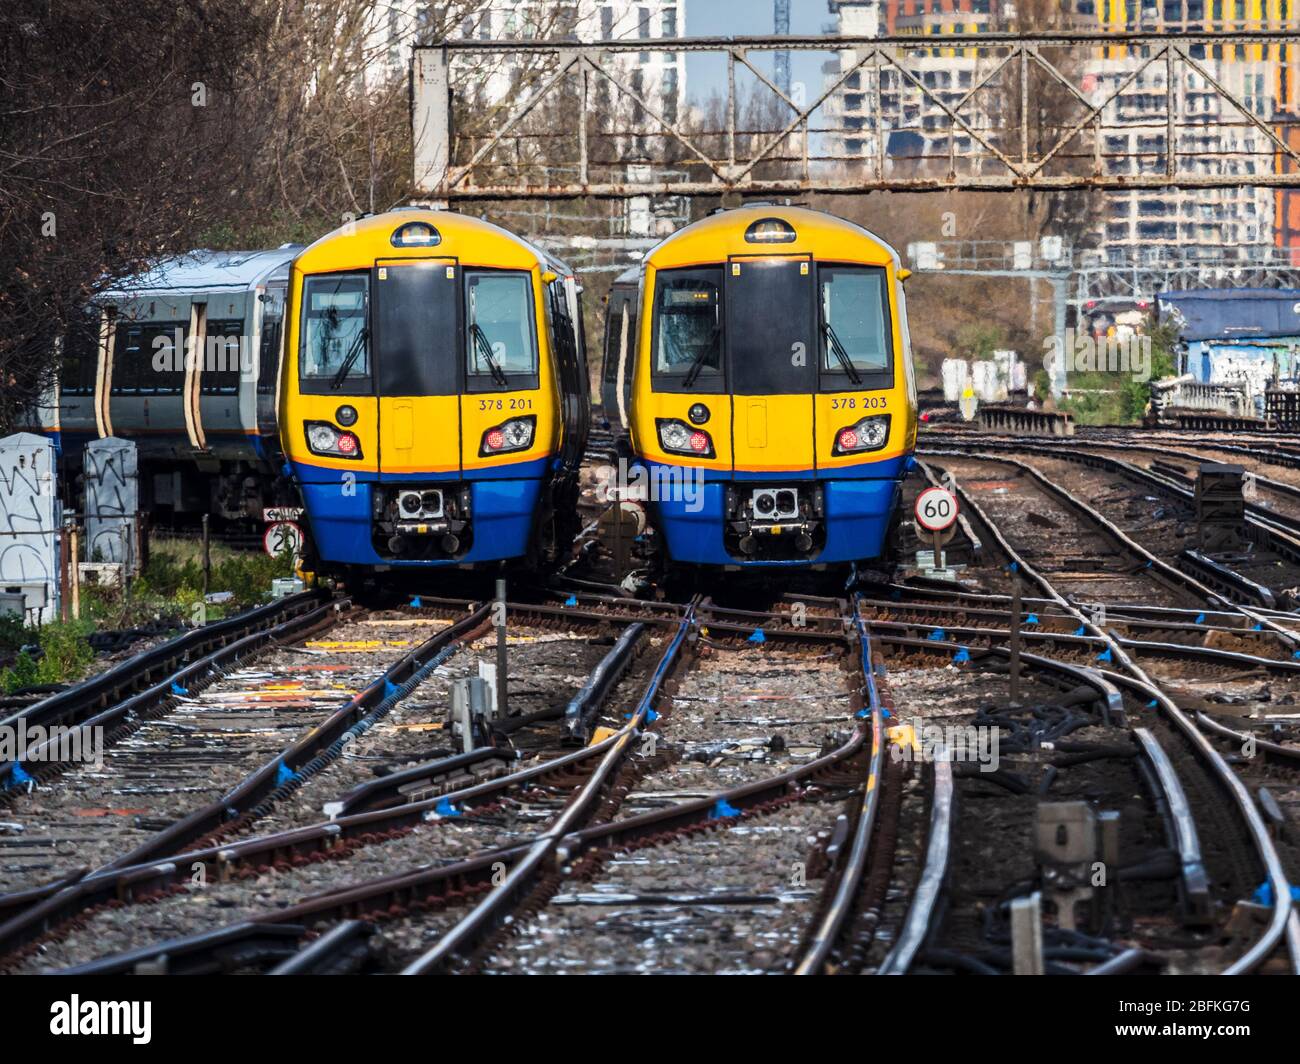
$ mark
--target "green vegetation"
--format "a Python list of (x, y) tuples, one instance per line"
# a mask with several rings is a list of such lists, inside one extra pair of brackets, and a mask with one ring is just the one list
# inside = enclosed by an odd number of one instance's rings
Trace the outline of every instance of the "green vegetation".
[(1145, 325), (1141, 336), (1150, 341), (1150, 380), (1137, 380), (1129, 373), (1070, 373), (1069, 384), (1071, 390), (1087, 393), (1074, 395), (1059, 402), (1060, 409), (1071, 413), (1079, 425), (1124, 425), (1140, 422), (1150, 401), (1150, 382), (1173, 375), (1176, 365), (1174, 350), (1178, 340), (1177, 329), (1168, 322), (1157, 322), (1152, 316)]
[(26, 649), (20, 649), (12, 665), (0, 670), (0, 690), (7, 694), (25, 688), (39, 685), (70, 682), (80, 678), (95, 656), (87, 640), (96, 627), (92, 621), (84, 619), (76, 621), (59, 621), (44, 625), (37, 630), (21, 630), (25, 632), (23, 643), (39, 645), (41, 652), (39, 657), (31, 655)]
[(961, 326), (956, 333), (958, 356), (975, 361), (983, 361), (991, 359), (995, 350), (1008, 347), (1006, 329), (997, 323), (989, 322), (978, 322)]
[[(101, 627), (127, 628), (158, 618), (175, 617), (193, 624), (202, 618), (203, 578), (201, 543), (196, 539), (152, 538), (148, 562), (140, 576), (133, 582), (125, 596), (119, 588), (83, 587), (83, 611), (96, 619)], [(269, 600), (272, 579), (294, 575), (290, 554), (275, 559), (260, 552), (239, 551), (215, 543), (210, 546), (211, 567), (209, 593), (229, 592), (233, 596), (228, 602), (208, 605), (205, 616), (210, 620)]]
[[(0, 692), (7, 693), (38, 685), (75, 682), (84, 676), (95, 655), (87, 640), (95, 630), (131, 628), (160, 619), (172, 619), (180, 623), (196, 623), (204, 619), (201, 545), (195, 540), (154, 538), (148, 564), (124, 595), (122, 589), (87, 585), (81, 591), (82, 619), (29, 627), (16, 618), (0, 617), (0, 659), (13, 661), (0, 670)], [(211, 620), (269, 600), (272, 579), (293, 574), (292, 557), (272, 558), (258, 552), (240, 552), (214, 543), (210, 552), (212, 564), (209, 592), (231, 592), (230, 601), (206, 607), (206, 620)], [(22, 648), (39, 646), (39, 655)]]

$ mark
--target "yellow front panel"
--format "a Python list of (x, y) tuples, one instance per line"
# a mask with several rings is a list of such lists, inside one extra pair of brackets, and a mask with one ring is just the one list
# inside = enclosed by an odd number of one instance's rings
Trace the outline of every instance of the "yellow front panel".
[[(559, 446), (559, 429), (552, 389), (548, 387), (543, 389), (484, 394), (467, 394), (460, 397), (460, 415), (463, 428), (461, 450), (463, 466), (467, 470), (487, 468), (531, 461), (553, 453)], [(493, 457), (479, 457), (485, 433), (511, 419), (535, 415), (536, 423), (533, 446), (527, 449)], [(543, 384), (550, 384), (543, 376)]]
[[(823, 469), (855, 466), (896, 457), (912, 448), (915, 435), (915, 423), (912, 403), (904, 386), (884, 390), (861, 390), (838, 393), (820, 394), (815, 397), (817, 416), (816, 450), (818, 466)], [(884, 446), (877, 451), (839, 456), (833, 456), (835, 441), (840, 431), (855, 424), (864, 417), (890, 415), (889, 435)]]
[(460, 467), (458, 440), (460, 429), (458, 395), (439, 396), (384, 397), (379, 400), (382, 467), (384, 473), (457, 472)]
[[(379, 455), (376, 448), (378, 425), (378, 402), (374, 396), (350, 396), (301, 394), (294, 386), (285, 389), (281, 413), (280, 429), (282, 444), (288, 457), (323, 469), (357, 472), (376, 472), (379, 468)], [(357, 461), (311, 454), (306, 442), (304, 421), (323, 421), (337, 426), (336, 410), (345, 405), (357, 410), (358, 420), (349, 429), (361, 443), (362, 458)]]
[(735, 397), (735, 422), (733, 436), (733, 467), (738, 471), (775, 472), (811, 471), (817, 463), (814, 453), (814, 406), (811, 394)]
[[(732, 467), (732, 398), (726, 395), (682, 393), (655, 393), (649, 391), (649, 375), (647, 370), (643, 384), (639, 384), (634, 403), (634, 416), (632, 420), (632, 439), (637, 453), (652, 461), (684, 466), (695, 466), (729, 472)], [(687, 412), (696, 402), (704, 404), (710, 415), (708, 421), (695, 427), (707, 433), (713, 441), (715, 458), (704, 458), (665, 452), (660, 446), (656, 426), (656, 418), (676, 419), (692, 425)]]

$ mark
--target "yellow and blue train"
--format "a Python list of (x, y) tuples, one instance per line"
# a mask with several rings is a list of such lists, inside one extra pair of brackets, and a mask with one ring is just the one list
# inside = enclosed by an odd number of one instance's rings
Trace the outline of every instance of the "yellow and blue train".
[(560, 555), (571, 542), (577, 523), (577, 477), (589, 427), (590, 405), (579, 286), (565, 265), (502, 227), (448, 211), (399, 210), (353, 222), (313, 243), (294, 259), (290, 271), (278, 423), (284, 455), (305, 507), (310, 536), (309, 563), (330, 574), (365, 577), (378, 572), (517, 561), (539, 566)]
[(656, 246), (643, 261), (636, 347), (626, 420), (635, 460), (643, 465), (651, 489), (650, 516), (663, 539), (668, 561), (676, 565), (817, 567), (874, 560), (886, 553), (917, 431), (916, 395), (899, 258), (890, 246), (855, 224), (811, 209), (753, 204), (716, 213), (679, 231)]

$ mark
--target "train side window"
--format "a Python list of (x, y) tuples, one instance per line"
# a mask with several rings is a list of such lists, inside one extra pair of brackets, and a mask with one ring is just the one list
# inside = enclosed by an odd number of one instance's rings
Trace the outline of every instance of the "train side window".
[(511, 271), (466, 271), (466, 369), (468, 391), (479, 391), (507, 385), (517, 388), (537, 388), (538, 360), (530, 274)]
[(343, 273), (307, 277), (303, 289), (299, 375), (305, 390), (354, 392), (359, 384), (368, 383), (371, 374), (368, 317), (369, 292), (367, 275), (360, 273)]
[(844, 390), (859, 379), (868, 387), (889, 387), (892, 383), (893, 357), (889, 302), (886, 289), (886, 271), (880, 267), (844, 266), (821, 266), (818, 270), (820, 365), (823, 390)]
[(115, 334), (111, 394), (151, 396), (180, 395), (184, 386), (186, 345), (188, 333), (187, 322), (135, 323), (119, 318)]
[(628, 305), (627, 301), (621, 299), (611, 300), (607, 316), (605, 332), (604, 359), (602, 370), (602, 378), (605, 383), (613, 383), (617, 378), (620, 347), (623, 328), (623, 322)]
[(95, 315), (75, 315), (63, 342), (60, 387), (61, 394), (67, 396), (89, 396), (94, 395), (98, 362), (99, 326)]
[(282, 305), (268, 301), (265, 305), (260, 341), (259, 362), (257, 391), (259, 395), (273, 395), (275, 391), (281, 340), (283, 317)]
[(656, 274), (652, 346), (654, 352), (653, 383), (662, 390), (689, 390), (711, 392), (722, 391), (723, 318), (721, 305), (722, 269), (714, 267), (665, 270)]
[(243, 320), (239, 319), (207, 321), (205, 349), (201, 377), (201, 395), (233, 395), (238, 394), (242, 365)]

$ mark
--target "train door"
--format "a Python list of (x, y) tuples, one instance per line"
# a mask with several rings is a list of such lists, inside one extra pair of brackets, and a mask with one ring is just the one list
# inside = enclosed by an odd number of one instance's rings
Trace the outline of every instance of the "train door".
[(428, 259), (378, 260), (375, 266), (372, 315), (379, 410), (379, 470), (381, 479), (423, 473), (460, 472), (460, 446), (459, 359), (461, 326), (459, 266), (454, 259)]
[(562, 282), (557, 280), (546, 285), (553, 333), (553, 350), (560, 384), (563, 433), (560, 456), (566, 468), (576, 468), (584, 454), (590, 423), (589, 383), (580, 346), (580, 329), (571, 309), (574, 303)]
[(284, 314), (287, 281), (269, 281), (258, 297), (257, 326), (255, 330), (256, 388), (256, 425), (258, 434), (273, 446), (277, 431), (277, 422), (279, 375), (282, 353)]
[(728, 261), (724, 304), (728, 357), (727, 377), (733, 397), (733, 470), (782, 473), (810, 471), (816, 467), (814, 398), (817, 376), (812, 267), (807, 256), (734, 257)]
[(631, 355), (636, 335), (636, 291), (615, 289), (610, 295), (606, 313), (601, 391), (601, 400), (604, 416), (611, 424), (627, 427), (627, 411), (632, 370)]

